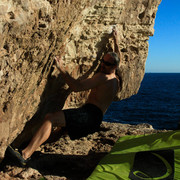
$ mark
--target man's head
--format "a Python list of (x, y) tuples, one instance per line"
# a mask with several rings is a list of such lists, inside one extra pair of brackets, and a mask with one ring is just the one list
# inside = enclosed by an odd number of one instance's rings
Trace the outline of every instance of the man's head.
[(120, 62), (120, 60), (117, 54), (118, 53), (112, 52), (108, 52), (107, 55), (110, 55), (113, 60), (114, 60), (114, 64), (118, 66)]
[(120, 62), (120, 60), (117, 54), (113, 52), (110, 52), (105, 55), (104, 56), (101, 61), (101, 71), (108, 74), (114, 72), (118, 66)]

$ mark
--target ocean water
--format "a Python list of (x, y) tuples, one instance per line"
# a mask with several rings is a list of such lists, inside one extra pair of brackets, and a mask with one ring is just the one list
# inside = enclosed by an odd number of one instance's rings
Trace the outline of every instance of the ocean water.
[(180, 122), (180, 73), (146, 73), (140, 87), (138, 94), (131, 97), (127, 99), (117, 102), (113, 102), (107, 111), (104, 117), (104, 121), (111, 122), (117, 122), (127, 124), (131, 124), (148, 123), (152, 125), (156, 129), (177, 129), (178, 125), (178, 122)]

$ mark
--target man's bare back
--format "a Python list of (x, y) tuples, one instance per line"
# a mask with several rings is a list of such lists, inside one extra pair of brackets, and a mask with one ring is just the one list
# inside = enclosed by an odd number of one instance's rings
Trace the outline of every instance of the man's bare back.
[(99, 72), (100, 76), (105, 76), (107, 78), (107, 82), (103, 83), (105, 84), (100, 85), (95, 88), (92, 89), (90, 93), (88, 98), (87, 103), (90, 103), (95, 105), (101, 109), (103, 113), (104, 114), (116, 95), (119, 86), (118, 85), (119, 81), (115, 75), (114, 74), (112, 75), (106, 74)]

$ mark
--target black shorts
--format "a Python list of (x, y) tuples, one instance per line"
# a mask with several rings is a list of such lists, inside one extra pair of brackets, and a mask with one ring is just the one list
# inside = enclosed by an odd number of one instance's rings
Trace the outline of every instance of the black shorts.
[(75, 139), (86, 136), (97, 131), (99, 131), (100, 125), (103, 119), (103, 114), (101, 110), (96, 106), (92, 104), (85, 104), (85, 105), (79, 108), (75, 109), (71, 109), (63, 110), (63, 111), (65, 115), (66, 125), (68, 132), (69, 135), (71, 139)]

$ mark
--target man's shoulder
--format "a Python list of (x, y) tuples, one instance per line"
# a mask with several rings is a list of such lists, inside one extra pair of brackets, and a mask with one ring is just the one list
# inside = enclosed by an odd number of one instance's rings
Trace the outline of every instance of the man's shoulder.
[(99, 72), (95, 74), (94, 77), (98, 78), (107, 79), (108, 75), (102, 72)]
[(96, 73), (95, 74), (95, 75), (100, 76), (106, 75), (106, 74), (102, 72), (98, 72)]
[(102, 80), (102, 82), (105, 81), (110, 80), (117, 81), (117, 79), (115, 75), (113, 74), (106, 74), (102, 72), (98, 72), (98, 74), (97, 72), (95, 76), (97, 76), (94, 78)]
[(108, 79), (108, 77), (106, 76), (107, 75), (101, 72), (96, 73), (93, 77), (93, 80), (99, 82), (100, 82), (100, 84), (107, 81)]

